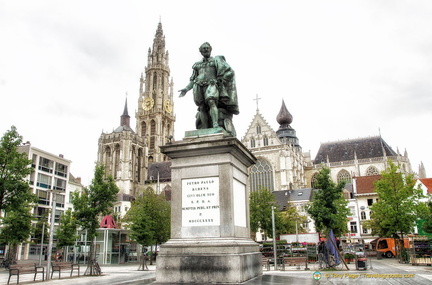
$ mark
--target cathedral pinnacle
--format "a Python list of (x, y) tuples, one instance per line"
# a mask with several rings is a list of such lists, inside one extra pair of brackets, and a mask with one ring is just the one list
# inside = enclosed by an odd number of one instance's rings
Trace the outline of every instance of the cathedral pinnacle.
[(280, 128), (286, 128), (291, 126), (288, 126), (292, 123), (293, 119), (293, 117), (287, 109), (285, 105), (284, 100), (282, 100), (282, 105), (280, 110), (278, 114), (276, 119), (279, 124), (280, 124)]
[(127, 97), (126, 97), (124, 109), (123, 113), (121, 117), (121, 120), (120, 125), (122, 126), (126, 126), (130, 128), (130, 116), (128, 114), (127, 101)]

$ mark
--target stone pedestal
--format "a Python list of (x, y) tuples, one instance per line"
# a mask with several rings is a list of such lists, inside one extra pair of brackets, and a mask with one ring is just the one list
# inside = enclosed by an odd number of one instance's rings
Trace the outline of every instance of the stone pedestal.
[(247, 168), (255, 162), (255, 157), (234, 137), (224, 137), (223, 133), (215, 134), (205, 134), (195, 131), (192, 137), (161, 147), (161, 151), (172, 159), (172, 202), (171, 225), (171, 239), (161, 246), (157, 259), (156, 283), (178, 284), (183, 283), (241, 283), (262, 274), (261, 259), (258, 244), (250, 239), (248, 196), (246, 187), (247, 179)]

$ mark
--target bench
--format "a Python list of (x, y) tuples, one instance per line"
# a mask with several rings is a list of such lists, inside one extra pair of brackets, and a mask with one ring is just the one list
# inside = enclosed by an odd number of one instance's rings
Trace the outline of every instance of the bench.
[(59, 280), (61, 277), (61, 271), (65, 269), (70, 270), (70, 276), (72, 276), (74, 270), (77, 270), (78, 272), (78, 276), (80, 276), (80, 265), (78, 264), (76, 264), (66, 261), (62, 262), (56, 262), (52, 263), (52, 267), (51, 278), (52, 278), (54, 272), (57, 271), (59, 272)]
[(25, 274), (30, 273), (34, 274), (34, 282), (38, 273), (42, 273), (42, 280), (44, 281), (45, 268), (40, 266), (36, 266), (36, 264), (34, 263), (30, 263), (26, 264), (14, 264), (9, 266), (9, 276), (7, 285), (8, 284), (9, 284), (11, 276), (13, 275), (17, 275), (17, 283), (15, 284), (19, 284), (19, 278), (20, 274)]
[(270, 269), (270, 265), (269, 258), (267, 257), (262, 257), (262, 266), (266, 268), (268, 272)]
[(307, 258), (305, 257), (283, 257), (281, 265), (281, 270), (285, 270), (285, 266), (296, 266), (299, 270), (301, 265), (305, 265), (306, 267)]

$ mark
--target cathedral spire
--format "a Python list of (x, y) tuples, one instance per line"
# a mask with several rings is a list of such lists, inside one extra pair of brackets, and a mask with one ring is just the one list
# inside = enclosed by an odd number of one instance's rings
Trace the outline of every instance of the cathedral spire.
[(292, 123), (293, 119), (293, 117), (286, 107), (286, 106), (283, 99), (282, 101), (282, 105), (280, 110), (278, 114), (276, 119), (277, 121), (280, 125), (279, 129), (284, 128), (291, 128), (290, 125)]
[(125, 126), (130, 128), (130, 116), (128, 114), (127, 101), (127, 97), (126, 97), (124, 109), (123, 113), (120, 120), (120, 126)]
[(280, 110), (276, 118), (277, 122), (281, 125), (276, 133), (280, 140), (285, 143), (300, 148), (299, 141), (297, 137), (296, 136), (296, 131), (289, 125), (293, 122), (293, 117), (286, 107), (283, 99), (282, 101), (282, 105)]

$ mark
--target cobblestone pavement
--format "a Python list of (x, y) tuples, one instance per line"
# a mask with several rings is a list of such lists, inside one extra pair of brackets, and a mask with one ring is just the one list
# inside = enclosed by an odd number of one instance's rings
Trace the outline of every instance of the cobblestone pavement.
[[(296, 269), (295, 267), (290, 267), (285, 271), (264, 270), (262, 276), (255, 278), (244, 283), (245, 285), (296, 284), (306, 285), (313, 284), (360, 284), (365, 285), (380, 284), (432, 284), (432, 267), (428, 266), (413, 266), (409, 264), (399, 264), (395, 258), (378, 260), (373, 259), (368, 264), (367, 270), (357, 271), (354, 264), (348, 264), (350, 271), (322, 271), (320, 280), (313, 279), (315, 271), (311, 265), (311, 270)], [(54, 274), (53, 279), (48, 281), (42, 281), (40, 273), (34, 283), (32, 274), (25, 274), (20, 277), (20, 284), (72, 285), (89, 284), (93, 285), (122, 284), (128, 285), (149, 284), (155, 281), (156, 266), (150, 265), (148, 271), (138, 271), (138, 264), (132, 263), (133, 264), (115, 265), (105, 265), (101, 266), (103, 274), (97, 277), (83, 276), (85, 270), (85, 266), (81, 264), (81, 276), (77, 277), (76, 271), (71, 278), (67, 271), (62, 271), (61, 279), (58, 278), (58, 274)], [(9, 276), (8, 271), (0, 268), (0, 285), (6, 284)], [(15, 275), (11, 279), (10, 284), (16, 284), (17, 280)]]

